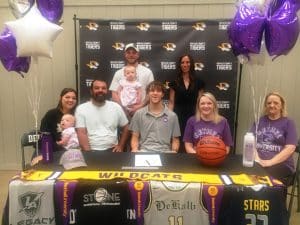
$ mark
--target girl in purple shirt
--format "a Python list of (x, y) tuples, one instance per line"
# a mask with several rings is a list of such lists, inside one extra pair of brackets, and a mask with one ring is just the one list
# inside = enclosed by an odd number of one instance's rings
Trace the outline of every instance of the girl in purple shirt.
[(210, 92), (206, 92), (198, 96), (196, 107), (197, 106), (196, 110), (196, 114), (188, 119), (184, 134), (183, 140), (185, 144), (185, 148), (188, 153), (196, 153), (195, 147), (200, 139), (206, 136), (216, 136), (220, 138), (224, 142), (226, 146), (227, 154), (228, 154), (233, 142), (230, 130), (229, 125), (226, 119), (220, 115), (219, 115), (218, 111), (217, 102), (214, 96)]

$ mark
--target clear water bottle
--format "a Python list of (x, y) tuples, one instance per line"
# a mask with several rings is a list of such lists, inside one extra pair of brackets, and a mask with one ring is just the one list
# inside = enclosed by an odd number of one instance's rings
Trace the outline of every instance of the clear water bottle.
[(243, 152), (243, 166), (248, 167), (253, 167), (254, 163), (255, 153), (255, 137), (253, 133), (249, 132), (248, 131), (244, 137)]
[(44, 132), (42, 133), (41, 144), (41, 150), (43, 158), (43, 163), (51, 163), (53, 160), (53, 139), (50, 133), (48, 132)]

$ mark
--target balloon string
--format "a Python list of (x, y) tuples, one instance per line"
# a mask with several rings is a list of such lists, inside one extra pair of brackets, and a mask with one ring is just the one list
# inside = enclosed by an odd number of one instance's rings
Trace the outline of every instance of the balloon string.
[[(38, 57), (34, 56), (33, 58), (32, 56), (32, 64), (30, 76), (28, 76), (29, 81), (29, 85), (27, 85), (27, 90), (26, 88), (28, 100), (30, 104), (32, 111), (33, 117), (34, 117), (36, 136), (38, 133), (38, 121), (39, 115), (40, 103), (42, 87), (42, 81), (43, 81), (42, 77), (42, 73), (39, 72), (39, 70)], [(36, 151), (37, 155), (39, 154), (38, 147), (38, 142), (36, 142)]]
[[(259, 98), (258, 109), (256, 109), (256, 94), (254, 86), (254, 78), (252, 66), (247, 67), (249, 68), (250, 86), (252, 98), (253, 111), (255, 126), (255, 141), (257, 141), (257, 133), (259, 121), (259, 115), (261, 108), (261, 95)], [(257, 86), (257, 82), (256, 82), (255, 81), (255, 86)], [(257, 81), (257, 78), (256, 80)]]
[[(259, 124), (260, 113), (262, 112), (264, 105), (264, 101), (265, 97), (267, 94), (269, 86), (270, 77), (270, 73), (267, 73), (267, 76), (265, 80), (265, 87), (262, 94), (264, 95), (258, 94), (255, 90), (254, 85), (255, 83), (255, 87), (258, 87), (259, 84), (262, 80), (257, 70), (255, 73), (260, 78), (256, 77), (254, 80), (254, 74), (252, 66), (251, 65), (247, 68), (249, 69), (250, 85), (251, 92), (252, 98), (253, 110), (255, 125), (255, 129), (256, 133), (255, 138), (257, 141), (257, 132)], [(256, 103), (256, 99), (258, 96), (258, 103)]]
[(265, 87), (264, 96), (268, 95), (267, 94), (268, 89), (269, 85), (269, 83), (270, 73), (267, 73), (266, 83)]
[(253, 83), (253, 71), (251, 66), (247, 67), (249, 68), (250, 86), (252, 98), (252, 103), (253, 107), (254, 117), (255, 122), (257, 121), (256, 108), (256, 104), (255, 91)]

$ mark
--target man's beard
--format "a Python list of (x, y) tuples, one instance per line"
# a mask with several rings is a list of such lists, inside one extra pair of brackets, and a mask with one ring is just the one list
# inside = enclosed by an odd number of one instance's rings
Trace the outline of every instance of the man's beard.
[(100, 103), (104, 103), (107, 98), (107, 94), (93, 94), (92, 97), (95, 102)]
[(135, 65), (136, 62), (137, 64), (138, 60), (136, 59), (130, 59), (126, 61), (128, 62), (127, 63), (130, 65)]

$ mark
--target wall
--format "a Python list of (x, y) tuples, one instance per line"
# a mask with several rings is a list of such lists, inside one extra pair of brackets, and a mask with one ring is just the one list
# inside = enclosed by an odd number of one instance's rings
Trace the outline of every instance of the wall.
[[(235, 0), (186, 0), (183, 5), (181, 1), (176, 0), (170, 1), (162, 0), (126, 1), (108, 0), (104, 1), (90, 0), (65, 0), (63, 20), (62, 26), (64, 30), (54, 42), (53, 53), (53, 59), (39, 58), (39, 75), (42, 82), (42, 92), (39, 119), (48, 109), (56, 106), (60, 90), (64, 87), (75, 87), (75, 71), (74, 26), (73, 19), (74, 13), (79, 18), (123, 19), (138, 18), (187, 18), (212, 19), (233, 18), (235, 11)], [(242, 137), (253, 121), (253, 115), (252, 94), (250, 90), (250, 84), (254, 86), (257, 103), (259, 96), (263, 96), (266, 85), (271, 90), (278, 90), (287, 97), (289, 115), (295, 119), (300, 133), (300, 108), (297, 102), (297, 85), (300, 85), (299, 70), (300, 65), (296, 59), (300, 54), (300, 46), (299, 41), (287, 56), (282, 56), (273, 61), (264, 53), (259, 54), (257, 61), (263, 65), (254, 65), (246, 64), (242, 70), (241, 89), (237, 138), (237, 152), (240, 152)], [(30, 73), (24, 78), (13, 72), (7, 72), (1, 64), (0, 72), (0, 170), (20, 168), (21, 157), (20, 150), (20, 135), (35, 126), (31, 108), (28, 103), (28, 94), (32, 77)], [(7, 0), (0, 0), (0, 32), (4, 27), (4, 21), (16, 20), (9, 9)], [(265, 83), (268, 77), (269, 82)]]

